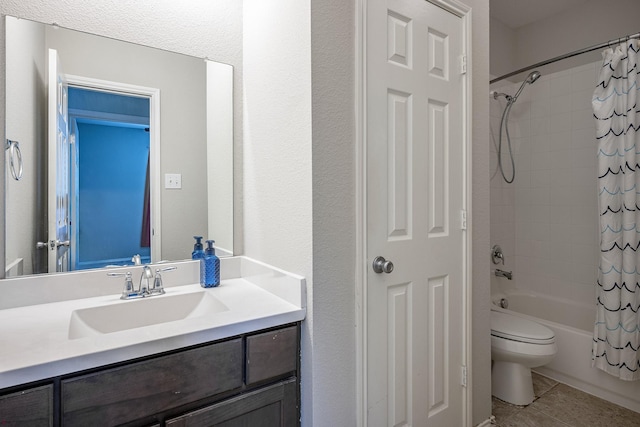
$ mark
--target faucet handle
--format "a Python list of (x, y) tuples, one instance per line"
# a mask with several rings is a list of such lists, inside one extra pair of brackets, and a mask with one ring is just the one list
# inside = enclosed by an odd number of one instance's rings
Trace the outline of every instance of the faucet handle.
[(164, 294), (165, 292), (163, 285), (162, 279), (161, 272), (175, 270), (178, 268), (174, 266), (172, 267), (159, 268), (155, 270), (155, 277), (153, 285), (151, 289), (150, 288), (150, 293), (157, 294)]
[(504, 255), (502, 249), (499, 245), (494, 245), (492, 248), (492, 251), (491, 255), (493, 264), (497, 264), (501, 261), (503, 266), (505, 263)]
[(132, 279), (132, 275), (129, 271), (125, 273), (107, 273), (107, 276), (114, 277), (120, 277), (125, 276), (125, 283), (123, 289), (121, 299), (127, 299), (131, 297), (135, 293)]
[(156, 272), (154, 282), (150, 290), (150, 293), (155, 294), (164, 294), (165, 292), (162, 281), (161, 273), (160, 275), (159, 270), (156, 270)]
[(141, 258), (141, 257), (138, 253), (131, 258), (131, 261), (137, 266), (142, 265)]

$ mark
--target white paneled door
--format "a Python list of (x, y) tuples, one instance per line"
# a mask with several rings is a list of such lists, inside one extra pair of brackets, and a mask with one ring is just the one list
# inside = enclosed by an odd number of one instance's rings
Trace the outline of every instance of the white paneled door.
[[(367, 258), (370, 266), (367, 278), (366, 388), (367, 422), (369, 426), (461, 426), (465, 424), (465, 291), (466, 248), (465, 93), (466, 75), (464, 22), (461, 17), (424, 0), (375, 0), (367, 2), (366, 23), (366, 42)], [(376, 272), (372, 263), (379, 255), (394, 264), (378, 263)]]
[(70, 240), (70, 155), (68, 113), (68, 86), (61, 68), (60, 59), (56, 50), (49, 48), (48, 79), (48, 237), (48, 272), (69, 271), (70, 259), (69, 252)]

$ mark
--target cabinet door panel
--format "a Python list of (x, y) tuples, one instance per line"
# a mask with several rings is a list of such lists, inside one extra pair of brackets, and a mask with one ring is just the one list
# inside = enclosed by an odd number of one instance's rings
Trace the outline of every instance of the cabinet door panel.
[(257, 382), (284, 375), (288, 373), (293, 372), (297, 369), (298, 351), (298, 342), (297, 327), (293, 326), (282, 329), (263, 333), (247, 337), (246, 383), (249, 385)]
[(232, 398), (166, 422), (166, 427), (292, 427), (298, 425), (297, 394), (297, 379), (292, 379)]
[(117, 425), (153, 416), (166, 410), (223, 392), (242, 387), (242, 339), (232, 340), (161, 357), (62, 381), (62, 416), (64, 426), (84, 426), (104, 424), (106, 419), (109, 425)]
[(0, 426), (12, 426), (47, 427), (53, 425), (53, 389), (52, 385), (48, 385), (10, 394), (0, 397)]

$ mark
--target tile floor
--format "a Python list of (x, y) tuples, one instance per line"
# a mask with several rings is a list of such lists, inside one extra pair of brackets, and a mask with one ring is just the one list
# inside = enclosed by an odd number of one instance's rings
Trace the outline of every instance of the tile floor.
[(502, 427), (640, 427), (640, 414), (588, 394), (540, 375), (533, 373), (534, 392), (536, 397), (533, 403), (525, 407), (512, 405), (492, 397), (492, 412), (495, 417), (497, 426)]

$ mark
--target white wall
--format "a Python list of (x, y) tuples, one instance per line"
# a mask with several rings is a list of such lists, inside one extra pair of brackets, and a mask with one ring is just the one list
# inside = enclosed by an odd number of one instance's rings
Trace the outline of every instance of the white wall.
[[(633, 0), (590, 0), (577, 7), (516, 29), (511, 29), (493, 18), (491, 22), (491, 74), (496, 77), (518, 69), (574, 51), (639, 32), (637, 16), (640, 16), (640, 2)], [(600, 60), (600, 51), (581, 55), (547, 66), (543, 72), (555, 72)], [(522, 76), (516, 78), (521, 80)]]
[(24, 44), (24, 48), (16, 48), (16, 43), (7, 43), (7, 59), (11, 65), (7, 68), (8, 80), (14, 83), (7, 85), (7, 98), (11, 105), (6, 115), (7, 139), (19, 141), (23, 162), (23, 178), (19, 181), (14, 180), (7, 171), (8, 180), (6, 187), (7, 215), (12, 219), (11, 225), (6, 231), (6, 240), (0, 240), (7, 249), (6, 259), (7, 265), (19, 258), (23, 258), (23, 274), (30, 274), (39, 269), (35, 265), (40, 258), (46, 259), (47, 250), (37, 250), (35, 244), (38, 239), (43, 239), (42, 230), (45, 219), (38, 210), (43, 208), (44, 198), (37, 200), (38, 188), (42, 185), (44, 174), (42, 162), (46, 160), (45, 151), (45, 134), (46, 112), (43, 108), (46, 102), (45, 85), (45, 34), (42, 26), (26, 21), (9, 20), (6, 25), (12, 41)]
[(471, 383), (473, 400), (471, 405), (473, 426), (488, 419), (491, 414), (491, 388), (490, 313), (489, 257), (490, 237), (489, 140), (489, 100), (487, 95), (489, 91), (489, 27), (490, 23), (489, 12), (489, 0), (462, 0), (472, 7), (473, 26), (472, 41), (472, 105), (473, 109), (472, 134), (472, 207), (473, 211), (472, 222), (472, 334), (472, 374)]
[[(517, 69), (570, 52), (590, 46), (600, 44), (619, 37), (639, 33), (638, 18), (640, 14), (640, 3), (636, 0), (590, 0), (579, 7), (557, 14), (547, 19), (524, 26), (517, 30), (517, 48), (514, 63)], [(572, 65), (581, 65), (599, 59), (600, 55), (596, 52), (583, 62), (579, 62)]]
[(357, 405), (356, 392), (355, 282), (356, 260), (355, 174), (356, 170), (355, 150), (356, 124), (355, 120), (356, 70), (355, 22), (357, 10), (355, 1), (325, 0), (311, 3), (311, 33), (313, 108), (313, 269), (314, 280), (313, 301), (313, 364), (314, 368), (313, 391), (313, 426), (355, 426)]
[[(491, 211), (490, 222), (490, 236), (491, 240), (490, 245), (499, 245), (503, 251), (504, 259), (504, 264), (495, 265), (491, 264), (491, 283), (492, 293), (500, 290), (499, 286), (506, 279), (498, 278), (493, 274), (495, 267), (507, 271), (513, 271), (515, 266), (515, 185), (509, 184), (505, 182), (498, 167), (498, 159), (497, 154), (499, 141), (500, 123), (505, 104), (503, 96), (496, 100), (490, 97), (490, 125), (491, 129), (490, 158), (490, 207)], [(536, 91), (538, 87), (528, 88), (518, 101), (517, 108), (513, 106), (509, 121), (509, 128), (515, 130), (515, 120), (520, 116), (521, 106), (528, 102), (529, 91)], [(508, 153), (508, 143), (503, 132), (502, 158), (505, 175), (511, 179), (511, 162)], [(502, 93), (513, 94), (520, 85), (504, 81), (491, 86), (492, 90)], [(521, 167), (519, 158), (516, 154), (517, 183), (521, 181)], [(519, 149), (521, 139), (516, 139), (517, 129), (512, 141), (514, 152)], [(526, 128), (530, 130), (530, 125)]]
[(490, 18), (490, 73), (494, 76), (501, 76), (517, 69), (515, 62), (516, 52), (516, 32), (495, 18)]
[(310, 425), (314, 419), (313, 409), (318, 407), (314, 387), (316, 376), (322, 377), (324, 371), (312, 364), (316, 350), (314, 343), (315, 328), (312, 236), (311, 93), (310, 6), (309, 1), (283, 0), (267, 2), (256, 0), (244, 0), (243, 76), (244, 94), (244, 187), (244, 254), (306, 277), (308, 294), (307, 317), (302, 329), (302, 416), (304, 425)]
[[(595, 124), (590, 102), (600, 65), (596, 62), (560, 72), (544, 75), (523, 93), (511, 111), (510, 129), (516, 162), (516, 178), (513, 184), (505, 184), (498, 173), (492, 180), (492, 242), (501, 244), (507, 255), (506, 269), (514, 269), (514, 281), (493, 278), (495, 290), (517, 287), (586, 304), (593, 304), (599, 254), (595, 133)], [(492, 105), (492, 133), (498, 138), (500, 115), (505, 103), (494, 101)], [(517, 84), (505, 89), (510, 93), (517, 89)]]

